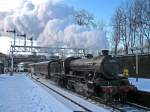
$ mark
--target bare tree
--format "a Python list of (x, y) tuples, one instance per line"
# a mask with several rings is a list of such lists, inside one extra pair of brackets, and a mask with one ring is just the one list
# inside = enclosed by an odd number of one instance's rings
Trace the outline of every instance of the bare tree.
[(146, 37), (148, 45), (148, 48), (150, 48), (150, 0), (145, 0), (145, 2), (143, 2), (143, 16), (142, 20), (143, 26), (143, 35)]
[[(113, 27), (113, 38), (115, 37), (114, 41), (116, 41), (116, 43), (114, 44), (119, 44), (123, 45), (126, 55), (131, 50), (132, 54), (134, 50), (134, 48), (140, 48), (141, 53), (145, 52), (144, 51), (144, 46), (147, 42), (149, 45), (147, 46), (150, 46), (150, 0), (133, 0), (133, 2), (129, 2), (125, 4), (125, 8), (124, 6), (119, 7), (120, 14), (119, 12), (119, 15), (121, 16), (115, 16), (118, 15), (118, 10), (116, 10), (114, 17), (113, 22), (115, 25), (115, 27)], [(117, 42), (118, 34), (119, 36), (119, 43)], [(114, 48), (117, 49), (117, 47)], [(118, 23), (119, 20), (119, 25)], [(117, 46), (119, 45), (116, 45)]]
[(122, 13), (120, 8), (118, 8), (115, 13), (114, 17), (113, 18), (113, 33), (112, 42), (114, 43), (112, 43), (114, 47), (115, 56), (116, 55), (117, 55), (119, 43), (120, 43), (121, 35), (121, 27), (122, 17)]
[(119, 44), (120, 43), (123, 45), (125, 53), (128, 54), (129, 47), (130, 43), (130, 41), (127, 30), (128, 30), (127, 15), (124, 8), (123, 7), (119, 7), (116, 11), (113, 19), (113, 33), (114, 31), (113, 35), (113, 39), (115, 48), (115, 54), (117, 54), (117, 52)]
[(129, 6), (127, 17), (128, 29), (128, 35), (130, 42), (130, 49), (133, 55), (134, 52), (134, 50), (136, 39), (136, 34), (135, 36), (136, 30), (135, 21), (133, 7), (131, 6), (133, 5)]
[(127, 29), (128, 31), (127, 27), (128, 29), (127, 24), (128, 26), (127, 21), (127, 16), (124, 9), (122, 7), (122, 16), (123, 14), (122, 27), (121, 33), (122, 37), (121, 35), (122, 41), (124, 46), (125, 54), (128, 54), (129, 49), (130, 39), (129, 40)]
[(94, 19), (93, 15), (88, 12), (84, 10), (80, 10), (76, 15), (76, 20), (78, 25), (83, 26), (85, 25), (86, 26), (93, 24), (94, 24)]
[(142, 33), (143, 26), (142, 22), (143, 10), (143, 6), (142, 2), (144, 1), (141, 0), (136, 0), (134, 3), (134, 9), (135, 13), (134, 11), (135, 15), (135, 21), (137, 28), (137, 37), (139, 41), (139, 47), (141, 51), (142, 54), (143, 52), (143, 48), (144, 42), (143, 44), (144, 40), (144, 37)]

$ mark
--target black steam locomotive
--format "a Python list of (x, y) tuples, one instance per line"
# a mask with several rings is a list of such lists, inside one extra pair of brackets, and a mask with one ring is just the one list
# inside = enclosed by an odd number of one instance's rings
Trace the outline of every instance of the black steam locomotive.
[(42, 74), (46, 76), (48, 78), (50, 78), (54, 80), (60, 85), (67, 88), (72, 90), (78, 93), (83, 94), (87, 96), (93, 96), (91, 95), (102, 97), (105, 99), (115, 99), (117, 100), (124, 99), (129, 91), (131, 91), (135, 90), (135, 87), (131, 85), (130, 84), (127, 78), (123, 75), (119, 66), (119, 63), (116, 58), (115, 58), (110, 55), (108, 55), (108, 51), (104, 50), (102, 55), (101, 55), (97, 57), (91, 57), (87, 58), (73, 57), (66, 58), (65, 60), (59, 59), (53, 59), (49, 61), (31, 64), (32, 72), (38, 74)]

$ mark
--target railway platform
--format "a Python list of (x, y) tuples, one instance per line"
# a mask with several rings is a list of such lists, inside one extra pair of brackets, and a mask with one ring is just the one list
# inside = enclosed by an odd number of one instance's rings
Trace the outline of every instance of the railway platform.
[(58, 111), (65, 112), (72, 112), (72, 110), (71, 110), (57, 100), (51, 95), (49, 94), (44, 90), (28, 78), (23, 74), (15, 74), (14, 76), (10, 76), (6, 74), (0, 76), (0, 112), (60, 112)]
[[(86, 111), (86, 106), (84, 109), (83, 106), (78, 105), (73, 102), (61, 98), (61, 96), (55, 95), (45, 89), (34, 81), (29, 77), (26, 76), (26, 74), (14, 74), (13, 76), (9, 76), (9, 74), (4, 74), (0, 76), (0, 112), (86, 112), (89, 110)], [(101, 107), (99, 107), (100, 112), (109, 112), (108, 110)], [(93, 111), (91, 110), (91, 112), (95, 112)], [(87, 106), (91, 107), (90, 105)]]

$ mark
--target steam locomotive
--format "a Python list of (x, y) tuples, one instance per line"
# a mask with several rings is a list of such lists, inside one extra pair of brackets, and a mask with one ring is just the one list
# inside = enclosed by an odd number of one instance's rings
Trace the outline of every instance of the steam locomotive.
[(118, 60), (110, 55), (108, 55), (108, 51), (107, 50), (103, 50), (103, 55), (100, 55), (96, 57), (89, 57), (85, 58), (77, 57), (69, 57), (64, 60), (60, 59), (53, 59), (49, 61), (46, 62), (34, 63), (30, 65), (34, 74), (41, 74), (45, 76), (46, 78), (50, 78), (56, 82), (61, 86), (67, 88), (76, 92), (87, 96), (97, 96), (101, 97), (106, 100), (123, 100), (125, 99), (128, 92), (136, 90), (134, 86), (130, 84), (127, 77), (122, 74), (122, 70), (120, 69)]

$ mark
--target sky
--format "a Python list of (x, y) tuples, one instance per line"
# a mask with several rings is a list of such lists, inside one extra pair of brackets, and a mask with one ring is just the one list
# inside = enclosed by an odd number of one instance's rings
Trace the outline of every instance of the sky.
[[(60, 2), (60, 1), (65, 3), (66, 4), (73, 6), (75, 9), (79, 10), (84, 9), (88, 11), (89, 12), (94, 15), (95, 19), (98, 21), (103, 21), (109, 28), (109, 26), (111, 23), (111, 19), (116, 9), (121, 3), (125, 1), (126, 0), (51, 0), (55, 2)], [(18, 4), (20, 4), (21, 0), (0, 0), (0, 12), (7, 12), (11, 11), (17, 7), (19, 7)], [(5, 36), (1, 37), (0, 38), (0, 52), (7, 53), (8, 53), (9, 48), (11, 40), (6, 36), (4, 37)], [(46, 1), (47, 0), (30, 0), (35, 4), (39, 4)]]
[[(101, 20), (108, 23), (112, 22), (110, 20), (114, 12), (119, 5), (125, 1), (126, 0), (52, 0), (56, 2), (61, 1), (72, 6), (76, 9), (78, 10), (83, 9), (85, 9), (95, 16), (95, 17), (97, 20)], [(0, 11), (9, 11), (17, 7), (19, 3), (22, 0), (0, 0)], [(47, 0), (29, 0), (36, 4), (39, 4), (46, 1)]]
[(85, 9), (95, 16), (95, 17), (97, 20), (107, 22), (105, 23), (109, 24), (112, 22), (110, 21), (116, 9), (119, 5), (125, 1), (126, 0), (68, 0), (64, 1), (64, 2), (69, 4), (73, 6), (77, 9), (79, 10), (81, 9)]
[(10, 47), (11, 43), (10, 45), (11, 41), (9, 37), (0, 37), (0, 52), (5, 53), (9, 53), (7, 52), (10, 48), (9, 45)]

